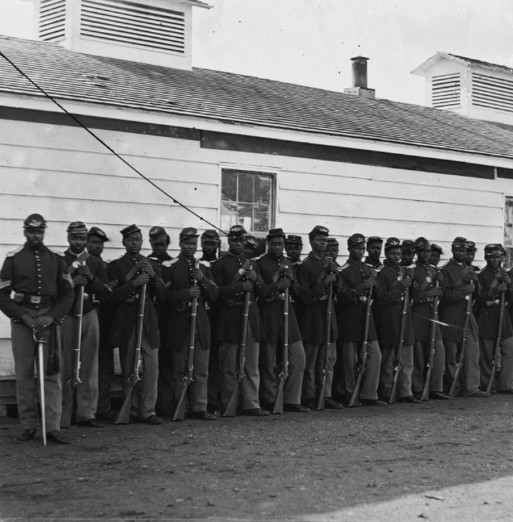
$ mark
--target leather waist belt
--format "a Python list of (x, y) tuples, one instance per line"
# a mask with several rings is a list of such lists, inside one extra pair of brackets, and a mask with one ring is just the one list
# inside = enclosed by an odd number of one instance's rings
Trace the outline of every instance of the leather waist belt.
[[(185, 302), (178, 304), (180, 305), (175, 305), (175, 308), (178, 313), (182, 312), (192, 307), (192, 301), (185, 301)], [(198, 300), (198, 307), (202, 307), (203, 309), (207, 310), (207, 305), (204, 301), (200, 300)]]
[(37, 307), (43, 306), (43, 307), (52, 305), (54, 301), (54, 297), (46, 296), (41, 296), (31, 295), (19, 293), (14, 293), (14, 300), (16, 303), (23, 304), (30, 306)]

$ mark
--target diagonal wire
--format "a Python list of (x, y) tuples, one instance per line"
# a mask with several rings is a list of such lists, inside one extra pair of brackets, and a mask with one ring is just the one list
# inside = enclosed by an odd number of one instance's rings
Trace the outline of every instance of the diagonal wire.
[(38, 90), (46, 97), (50, 100), (75, 122), (120, 160), (139, 176), (178, 205), (205, 223), (209, 225), (223, 234), (227, 234), (222, 229), (205, 219), (199, 214), (176, 199), (154, 182), (142, 173), (128, 161), (119, 154), (110, 146), (96, 134), (91, 130), (78, 118), (72, 114), (53, 97), (33, 80), (18, 66), (0, 50), (0, 56), (4, 58), (11, 66), (25, 78)]

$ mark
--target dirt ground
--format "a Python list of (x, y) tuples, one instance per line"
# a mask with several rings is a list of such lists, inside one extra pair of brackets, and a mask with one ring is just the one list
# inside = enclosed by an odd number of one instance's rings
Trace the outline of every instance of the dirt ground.
[[(460, 495), (457, 506), (444, 517), (436, 516), (432, 520), (470, 520), (471, 500), (489, 507), (487, 520), (513, 520), (512, 481), (504, 489), (506, 498), (502, 499), (495, 487), (493, 500), (482, 483), (513, 476), (513, 396), (495, 395), (488, 398), (461, 398), (451, 401), (432, 401), (419, 405), (401, 404), (385, 407), (368, 407), (301, 414), (291, 413), (263, 418), (239, 417), (209, 422), (193, 420), (156, 426), (138, 424), (127, 426), (109, 425), (102, 429), (72, 428), (65, 433), (72, 442), (69, 446), (50, 445), (44, 449), (39, 435), (32, 442), (18, 442), (15, 438), (21, 431), (17, 419), (0, 418), (0, 518), (88, 519), (107, 518), (136, 519), (353, 520), (417, 520), (430, 518), (417, 506), (409, 508), (405, 499), (415, 498), (436, 504), (439, 513), (444, 513), (443, 503), (450, 499), (444, 488), (456, 488)], [(393, 517), (385, 516), (385, 506), (403, 501), (404, 513)], [(500, 518), (505, 509), (509, 516)], [(502, 504), (500, 512), (493, 508)]]

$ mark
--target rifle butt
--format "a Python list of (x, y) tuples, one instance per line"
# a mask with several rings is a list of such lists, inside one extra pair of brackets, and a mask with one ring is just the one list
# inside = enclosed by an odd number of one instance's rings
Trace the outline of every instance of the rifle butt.
[(186, 393), (189, 385), (185, 385), (180, 396), (178, 403), (172, 418), (173, 421), (183, 421), (185, 417), (185, 401)]
[(131, 407), (132, 403), (133, 386), (131, 386), (127, 394), (124, 399), (124, 401), (116, 419), (115, 424), (129, 424), (130, 420)]
[(361, 385), (363, 374), (361, 371), (358, 375), (353, 392), (353, 393), (350, 400), (348, 404), (348, 407), (354, 407), (359, 401), (359, 396)]
[(68, 428), (71, 426), (73, 414), (73, 410), (75, 399), (75, 391), (73, 387), (69, 386), (68, 387), (64, 398), (60, 423), (60, 428)]
[(459, 363), (456, 368), (455, 373), (452, 380), (448, 395), (452, 397), (456, 397), (456, 389), (462, 369), (462, 363)]
[(282, 414), (283, 412), (283, 391), (285, 380), (286, 379), (281, 379), (279, 385), (278, 390), (274, 404), (272, 412), (274, 414)]
[(388, 404), (393, 404), (396, 402), (397, 388), (398, 380), (401, 369), (399, 365), (398, 364), (395, 368), (394, 373), (393, 383), (388, 402)]
[(490, 375), (490, 376), (486, 390), (486, 393), (491, 394), (494, 382), (495, 381), (496, 371), (497, 366), (494, 358), (494, 361)]
[(237, 377), (234, 387), (232, 391), (225, 409), (223, 413), (223, 417), (235, 417), (237, 412), (238, 403), (240, 387), (240, 382)]
[(325, 403), (326, 383), (326, 379), (327, 377), (325, 372), (322, 379), (319, 395), (317, 401), (316, 410), (320, 411), (324, 409), (325, 407)]
[(432, 366), (429, 366), (426, 373), (424, 384), (421, 396), (421, 401), (425, 401), (429, 400), (430, 384), (432, 370)]

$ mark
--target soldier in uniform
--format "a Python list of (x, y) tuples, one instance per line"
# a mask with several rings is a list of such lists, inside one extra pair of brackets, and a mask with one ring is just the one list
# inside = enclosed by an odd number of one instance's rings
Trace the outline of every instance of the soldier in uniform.
[[(377, 271), (361, 262), (365, 252), (365, 237), (361, 234), (353, 234), (347, 241), (349, 256), (347, 263), (340, 269), (340, 283), (338, 297), (339, 306), (338, 321), (340, 339), (342, 343), (343, 369), (344, 377), (343, 381), (345, 401), (349, 402), (355, 387), (355, 364), (358, 358), (360, 344), (364, 341), (367, 305), (370, 292), (376, 285)], [(364, 374), (359, 396), (361, 403), (365, 405), (388, 405), (378, 399), (378, 390), (381, 362), (381, 354), (377, 338), (372, 308), (368, 321), (366, 370)]]
[(382, 268), (383, 264), (380, 259), (382, 249), (383, 239), (378, 236), (372, 236), (367, 239), (366, 245), (366, 249), (368, 254), (365, 260), (365, 264), (369, 265), (376, 269)]
[(238, 358), (239, 345), (241, 341), (241, 325), (243, 309), (244, 293), (250, 292), (249, 322), (246, 340), (245, 374), (240, 387), (242, 399), (242, 415), (261, 416), (269, 415), (268, 411), (260, 408), (259, 397), (260, 376), (258, 367), (259, 357), (259, 345), (261, 338), (261, 321), (259, 312), (255, 302), (257, 296), (262, 296), (265, 289), (257, 264), (243, 256), (244, 239), (246, 232), (242, 226), (236, 224), (230, 228), (228, 235), (228, 252), (212, 264), (212, 275), (219, 288), (219, 294), (217, 306), (217, 323), (214, 329), (216, 339), (221, 343), (219, 348), (221, 400), (224, 409), (227, 404), (235, 381)]
[(6, 256), (0, 275), (0, 310), (11, 319), (12, 345), (15, 366), (17, 406), (23, 432), (19, 439), (25, 441), (30, 440), (35, 436), (38, 419), (34, 373), (36, 353), (34, 334), (44, 339), (44, 381), (46, 432), (47, 440), (60, 444), (70, 443), (60, 434), (60, 422), (62, 407), (62, 389), (59, 369), (55, 363), (55, 357), (60, 358), (56, 336), (61, 332), (54, 326), (61, 322), (72, 305), (74, 296), (71, 278), (68, 273), (63, 254), (54, 251), (45, 246), (43, 242), (46, 225), (44, 218), (38, 214), (31, 214), (24, 222), (25, 245)]
[(298, 263), (301, 259), (301, 254), (303, 245), (301, 236), (295, 235), (287, 235), (285, 243), (285, 249), (288, 259), (292, 261), (294, 264)]
[[(387, 239), (385, 246), (385, 255), (384, 266), (377, 275), (376, 306), (375, 312), (378, 340), (382, 355), (381, 374), (381, 395), (386, 400), (390, 399), (394, 378), (394, 365), (399, 364), (399, 372), (397, 384), (397, 401), (402, 402), (421, 402), (412, 395), (413, 347), (414, 339), (409, 291), (412, 281), (412, 270), (400, 266), (401, 252), (401, 244), (398, 238), (392, 237)], [(402, 349), (397, 355), (399, 363), (395, 360), (398, 344), (402, 344)]]
[(443, 255), (443, 251), (441, 247), (438, 245), (434, 243), (431, 244), (431, 249), (429, 261), (429, 264), (433, 266), (437, 267), (440, 261), (441, 255)]
[(205, 230), (201, 236), (201, 241), (202, 255), (201, 260), (209, 263), (217, 259), (217, 254), (219, 249), (220, 243), (219, 233), (215, 230)]
[[(485, 392), (479, 390), (480, 382), (479, 357), (479, 344), (477, 326), (472, 310), (468, 305), (476, 288), (477, 274), (465, 264), (466, 249), (466, 238), (456, 237), (452, 244), (452, 258), (441, 268), (443, 296), (440, 306), (440, 317), (441, 321), (448, 324), (442, 330), (446, 359), (446, 375), (449, 387), (455, 373), (459, 352), (463, 348), (463, 365), (460, 377), (461, 394), (465, 396), (479, 397), (488, 396)], [(466, 341), (464, 347), (462, 342), (464, 332), (466, 336)], [(466, 331), (464, 327), (468, 324)], [(468, 311), (468, 320), (466, 320)]]
[(161, 341), (154, 301), (161, 302), (165, 297), (165, 288), (158, 265), (140, 254), (143, 240), (140, 229), (135, 225), (130, 225), (121, 231), (126, 252), (122, 257), (109, 263), (107, 273), (109, 284), (113, 289), (112, 303), (115, 308), (109, 341), (114, 346), (119, 346), (125, 396), (128, 392), (128, 378), (133, 371), (136, 343), (136, 330), (138, 319), (139, 292), (143, 285), (147, 285), (147, 297), (145, 302), (141, 354), (143, 370), (142, 380), (138, 383), (132, 395), (132, 420), (145, 422), (151, 425), (157, 425), (163, 422), (155, 413), (155, 406), (157, 394), (158, 366), (158, 349)]
[(478, 272), (481, 271), (479, 267), (473, 264), (474, 262), (475, 257), (476, 253), (476, 247), (475, 242), (467, 240), (466, 242), (466, 246), (467, 250), (465, 257), (465, 263), (469, 266), (471, 267), (474, 272)]
[(499, 329), (501, 293), (505, 292), (504, 299), (505, 303), (511, 301), (512, 293), (511, 279), (506, 270), (501, 267), (503, 246), (499, 244), (489, 244), (485, 248), (486, 267), (479, 273), (478, 278), (477, 320), (479, 333), (481, 388), (486, 390), (489, 382), (497, 337), (500, 339), (500, 372), (498, 376), (496, 389), (501, 393), (513, 393), (513, 329), (510, 317), (505, 307), (502, 318), (501, 331)]
[(149, 232), (149, 240), (152, 251), (147, 257), (149, 259), (156, 262), (162, 267), (162, 262), (171, 260), (173, 258), (166, 252), (170, 244), (170, 238), (165, 229), (160, 226), (153, 226)]
[[(283, 256), (284, 244), (286, 236), (281, 228), (270, 230), (267, 236), (267, 253), (257, 259), (257, 263), (265, 285), (265, 296), (258, 301), (262, 322), (263, 338), (260, 347), (260, 369), (261, 381), (260, 390), (261, 402), (266, 409), (272, 410), (278, 389), (278, 383), (276, 370), (283, 362), (283, 353), (279, 350), (283, 345), (284, 300), (285, 296), (284, 291), (288, 287), (291, 294), (296, 295), (299, 289), (295, 276), (292, 262)], [(305, 368), (305, 353), (297, 321), (293, 307), (289, 306), (288, 317), (288, 377), (283, 388), (283, 411), (306, 412), (310, 410), (301, 405), (301, 395), (303, 375)]]
[[(115, 420), (111, 407), (111, 386), (114, 375), (114, 347), (108, 342), (108, 338), (112, 319), (112, 315), (111, 308), (108, 301), (112, 295), (112, 289), (107, 285), (103, 297), (98, 304), (99, 332), (98, 367), (98, 399), (96, 413), (95, 415), (97, 420)], [(93, 226), (88, 230), (86, 248), (88, 253), (101, 261), (106, 275), (108, 263), (102, 257), (105, 243), (109, 240), (105, 232), (98, 227)]]
[[(300, 289), (299, 299), (302, 313), (300, 326), (306, 357), (306, 365), (303, 381), (302, 400), (304, 407), (315, 408), (319, 397), (323, 371), (327, 370), (325, 392), (325, 408), (339, 409), (344, 406), (332, 399), (333, 367), (336, 361), (336, 343), (338, 334), (334, 306), (334, 299), (336, 295), (337, 271), (337, 266), (333, 261), (328, 262), (326, 257), (327, 240), (329, 233), (328, 228), (318, 225), (308, 234), (312, 250), (301, 264), (297, 265), (297, 276)], [(330, 332), (326, 332), (327, 314), (331, 308)], [(328, 302), (330, 285), (332, 285), (332, 299)], [(327, 358), (328, 368), (324, 367)]]
[[(64, 386), (69, 386), (73, 376), (74, 354), (77, 336), (81, 335), (81, 343), (79, 371), (79, 381), (75, 392), (67, 389), (67, 393), (76, 393), (76, 425), (98, 428), (105, 426), (95, 419), (98, 397), (98, 356), (99, 340), (98, 299), (102, 299), (104, 295), (109, 293), (106, 286), (107, 279), (105, 269), (101, 260), (94, 256), (89, 255), (86, 248), (88, 230), (83, 222), (77, 221), (70, 224), (67, 230), (69, 247), (65, 253), (65, 260), (75, 288), (75, 301), (73, 306), (65, 317), (62, 327), (63, 349), (63, 358), (62, 373)], [(77, 327), (75, 316), (79, 306), (77, 302), (80, 295), (79, 288), (83, 288), (82, 317), (81, 333), (75, 331)], [(70, 419), (63, 419), (60, 427), (69, 427), (67, 424)]]
[[(217, 414), (221, 408), (220, 399), (219, 370), (219, 343), (214, 340), (214, 325), (216, 321), (216, 314), (215, 303), (210, 307), (207, 302), (206, 305), (211, 327), (211, 334), (208, 377), (208, 404), (207, 409), (210, 413)], [(217, 259), (217, 255), (220, 247), (220, 240), (218, 231), (211, 229), (205, 230), (201, 236), (201, 240), (202, 256), (200, 260), (209, 264)]]
[(337, 259), (339, 254), (339, 243), (337, 239), (333, 237), (328, 237), (327, 239), (326, 256), (331, 258), (333, 262), (337, 264), (337, 266), (341, 266), (337, 263)]
[[(414, 395), (418, 398), (422, 395), (425, 381), (425, 371), (428, 360), (432, 367), (429, 388), (431, 398), (442, 400), (451, 398), (443, 392), (443, 376), (445, 369), (445, 351), (439, 325), (435, 321), (433, 306), (435, 296), (439, 299), (443, 296), (443, 291), (439, 284), (441, 276), (434, 266), (428, 263), (433, 250), (427, 239), (420, 236), (415, 242), (415, 246), (417, 257), (413, 271), (413, 285), (412, 289), (413, 305), (413, 324), (415, 340), (414, 351), (414, 368), (412, 378), (412, 388)], [(431, 345), (433, 339), (435, 340), (434, 353), (430, 353)]]
[(194, 255), (197, 249), (198, 235), (196, 228), (189, 227), (182, 230), (179, 237), (180, 254), (171, 264), (164, 277), (167, 288), (167, 302), (169, 306), (168, 328), (165, 337), (165, 348), (171, 355), (172, 362), (171, 366), (172, 410), (168, 414), (172, 416), (179, 400), (183, 385), (183, 380), (188, 364), (189, 351), (191, 343), (190, 332), (192, 300), (197, 298), (196, 326), (194, 338), (193, 365), (193, 381), (189, 387), (190, 409), (191, 416), (204, 420), (217, 420), (216, 416), (207, 412), (207, 389), (210, 341), (211, 332), (209, 319), (205, 306), (206, 301), (211, 303), (217, 298), (218, 288), (211, 278), (209, 262), (196, 266)]
[(401, 260), (400, 264), (404, 267), (408, 267), (412, 265), (415, 254), (415, 246), (414, 241), (410, 240), (403, 240), (401, 247)]

